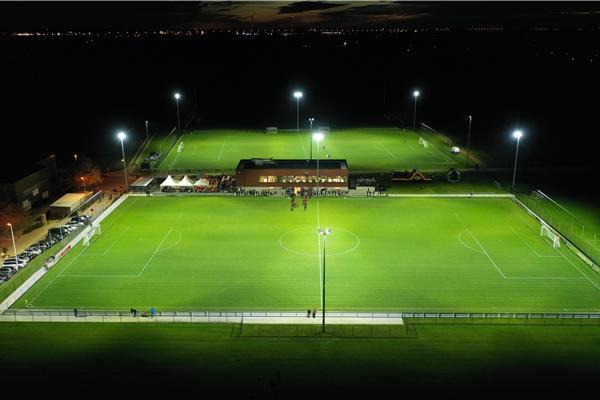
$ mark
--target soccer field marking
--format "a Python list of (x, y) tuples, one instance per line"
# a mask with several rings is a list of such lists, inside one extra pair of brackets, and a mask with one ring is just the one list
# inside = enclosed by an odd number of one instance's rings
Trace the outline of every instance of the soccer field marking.
[[(306, 159), (310, 158), (309, 157), (308, 153), (304, 145), (304, 143), (301, 136), (299, 132), (296, 133), (296, 134), (300, 142)], [(311, 145), (312, 147), (312, 143), (311, 141)]]
[(543, 258), (560, 258), (560, 256), (556, 255), (557, 256), (551, 255), (541, 255), (524, 239), (520, 236), (514, 227), (511, 227), (511, 229), (518, 238), (538, 257)]
[(467, 245), (467, 244), (463, 242), (462, 237), (462, 236), (467, 230), (465, 229), (458, 234), (458, 239), (461, 244), (462, 245), (466, 248), (473, 251), (478, 253), (482, 254), (484, 253), (480, 250)]
[(56, 278), (50, 280), (46, 286), (29, 302), (29, 304), (33, 304), (36, 299), (39, 298), (40, 295), (44, 293), (49, 286), (53, 283), (55, 279), (61, 277), (68, 267), (69, 267), (84, 253), (87, 248), (87, 247), (74, 257), (75, 258), (68, 263), (65, 267), (57, 276)]
[(600, 247), (599, 249), (595, 244), (595, 241), (591, 239), (586, 239), (586, 243), (587, 242), (594, 248), (598, 251), (600, 251)]
[(323, 290), (322, 267), (321, 246), (320, 247), (321, 239), (320, 235), (321, 236), (318, 232), (318, 229), (320, 229), (320, 214), (319, 203), (319, 199), (317, 196), (317, 233), (318, 251), (319, 273), (320, 291), (319, 295), (320, 299), (321, 309), (323, 308), (323, 299), (321, 293), (322, 295)]
[(153, 253), (148, 260), (147, 260), (142, 269), (138, 274), (137, 276), (140, 277), (144, 272), (149, 265), (153, 258), (157, 255), (160, 250), (161, 247), (164, 243), (167, 238), (173, 230), (175, 225), (178, 223), (181, 218), (181, 214), (177, 219), (176, 221), (171, 227), (167, 233), (163, 238)]
[(113, 239), (113, 242), (104, 252), (100, 253), (92, 253), (88, 252), (84, 255), (89, 256), (105, 256), (114, 246), (121, 238), (131, 227), (132, 226), (127, 226), (124, 231), (121, 232), (117, 238)]
[(597, 284), (592, 280), (577, 267), (571, 260), (566, 257), (560, 249), (561, 248), (555, 248), (558, 253), (570, 264), (585, 278), (586, 278), (588, 282), (592, 284), (596, 289), (600, 291), (600, 286)]
[(159, 253), (161, 253), (171, 249), (177, 246), (180, 242), (182, 238), (182, 235), (180, 231), (178, 230), (174, 230), (175, 233), (176, 231), (179, 235), (179, 237), (175, 243), (171, 245), (160, 250)]
[(375, 143), (374, 146), (377, 149), (386, 151), (393, 159), (399, 158), (389, 150), (386, 145), (378, 143)]
[(456, 217), (459, 221), (465, 228), (478, 245), (482, 251), (487, 257), (490, 261), (494, 267), (499, 273), (502, 277), (503, 279), (507, 279), (505, 275), (488, 253), (475, 236), (469, 229), (466, 225), (458, 215), (457, 213), (454, 213)]
[(223, 151), (225, 144), (225, 140), (224, 140), (221, 147), (219, 155), (217, 161), (220, 161), (223, 153)]

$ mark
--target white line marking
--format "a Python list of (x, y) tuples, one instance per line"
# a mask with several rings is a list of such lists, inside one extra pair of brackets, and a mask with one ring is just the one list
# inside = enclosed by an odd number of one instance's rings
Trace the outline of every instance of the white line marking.
[(467, 231), (465, 230), (464, 230), (460, 232), (458, 236), (458, 239), (461, 244), (464, 247), (470, 250), (478, 253), (483, 254), (481, 250), (475, 249), (469, 246), (462, 241), (462, 235)]
[(122, 237), (131, 227), (132, 226), (127, 226), (127, 227), (113, 242), (108, 249), (105, 250), (102, 254), (102, 255), (106, 255)]
[(223, 151), (225, 143), (225, 141), (223, 141), (223, 144), (222, 144), (220, 152), (218, 157), (218, 161), (222, 159), (221, 158)]
[(493, 265), (503, 278), (504, 279), (506, 279), (506, 277), (502, 271), (490, 256), (485, 249), (477, 239), (474, 234), (470, 231), (466, 225), (459, 216), (455, 213), (456, 218), (458, 219), (475, 241), (478, 245), (482, 251), (487, 257)]
[(390, 151), (384, 144), (376, 143), (374, 146), (379, 149), (381, 150), (382, 149), (386, 151), (392, 158), (396, 159), (398, 157)]
[(153, 253), (144, 265), (143, 269), (138, 273), (138, 277), (140, 277), (148, 266), (153, 258), (157, 255), (159, 251), (164, 242), (173, 230), (174, 226), (177, 224), (181, 217), (181, 214), (176, 221), (171, 227), (167, 233), (163, 238)]
[(594, 282), (586, 275), (570, 260), (562, 253), (559, 248), (555, 248), (558, 253), (570, 264), (583, 276), (594, 286), (599, 290), (600, 290), (600, 286), (599, 286)]
[[(300, 142), (306, 159), (310, 158), (309, 157), (306, 149), (302, 140), (301, 136), (299, 132), (297, 132), (297, 136)], [(312, 147), (312, 143), (311, 141), (311, 145)]]
[(319, 200), (317, 196), (317, 239), (318, 243), (319, 265), (319, 276), (320, 288), (321, 310), (323, 307), (323, 299), (321, 295), (323, 290), (322, 269), (322, 258), (321, 253), (320, 240), (321, 238), (319, 232), (318, 234), (318, 230), (320, 227), (320, 217)]
[(512, 230), (517, 237), (538, 257), (543, 258), (560, 258), (560, 256), (545, 255), (541, 255), (526, 241), (522, 238), (514, 228), (515, 227), (511, 227)]

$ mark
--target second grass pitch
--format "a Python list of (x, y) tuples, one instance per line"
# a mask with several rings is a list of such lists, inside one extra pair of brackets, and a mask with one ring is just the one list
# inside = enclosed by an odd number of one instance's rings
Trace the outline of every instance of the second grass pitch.
[(90, 247), (79, 245), (17, 302), (12, 308), (25, 308), (25, 299), (31, 307), (43, 309), (147, 309), (152, 306), (160, 310), (303, 310), (320, 307), (322, 250), (316, 228), (332, 227), (333, 233), (327, 240), (327, 304), (330, 311), (479, 312), (592, 312), (600, 310), (600, 277), (563, 247), (556, 249), (539, 235), (539, 225), (509, 199), (473, 198), (333, 198), (311, 199), (306, 212), (300, 208), (290, 211), (288, 198), (185, 197), (130, 197), (103, 222), (101, 235), (93, 237)]
[[(190, 169), (209, 171), (213, 170), (226, 171), (233, 171), (240, 159), (255, 158), (298, 159), (309, 159), (311, 155), (310, 147), (312, 142), (312, 157), (324, 159), (329, 156), (336, 159), (347, 159), (352, 171), (369, 170), (396, 170), (418, 168), (431, 168), (446, 169), (464, 162), (463, 157), (450, 154), (450, 147), (441, 141), (439, 137), (430, 133), (418, 133), (414, 131), (395, 128), (357, 128), (335, 130), (327, 133), (319, 148), (311, 139), (312, 133), (308, 131), (281, 131), (275, 134), (268, 134), (258, 131), (220, 130), (195, 131), (184, 134), (157, 168), (165, 171)], [(425, 137), (430, 144), (426, 147), (419, 143), (419, 137)], [(178, 152), (180, 142), (183, 142), (183, 149)]]

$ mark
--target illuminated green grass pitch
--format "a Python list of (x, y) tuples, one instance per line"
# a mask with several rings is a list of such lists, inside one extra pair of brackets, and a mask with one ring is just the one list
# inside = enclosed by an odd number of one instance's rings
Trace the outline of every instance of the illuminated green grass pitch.
[[(464, 155), (456, 156), (449, 153), (450, 147), (433, 135), (395, 128), (357, 128), (351, 129), (334, 130), (324, 135), (319, 155), (317, 143), (313, 142), (313, 158), (326, 158), (329, 153), (331, 158), (348, 160), (351, 171), (368, 170), (393, 170), (419, 168), (450, 168), (460, 163), (464, 166)], [(215, 130), (186, 132), (161, 163), (158, 169), (165, 170), (190, 169), (197, 170), (234, 170), (240, 159), (255, 158), (298, 159), (306, 159), (310, 158), (311, 133), (307, 131), (291, 131), (267, 134), (263, 131)], [(430, 143), (426, 149), (419, 141), (420, 134)], [(183, 140), (183, 151), (178, 152), (178, 145)]]
[(509, 199), (457, 198), (334, 198), (312, 199), (306, 212), (300, 207), (290, 212), (288, 198), (187, 197), (134, 197), (128, 199), (102, 223), (102, 235), (96, 236), (90, 247), (78, 246), (15, 304), (14, 308), (25, 308), (25, 298), (33, 308), (128, 309), (134, 307), (144, 311), (153, 305), (159, 310), (304, 310), (320, 306), (321, 272), (317, 226), (333, 228), (327, 240), (327, 305), (330, 310), (400, 311), (543, 312), (600, 311), (600, 278), (565, 248), (555, 249), (539, 235), (539, 225)]

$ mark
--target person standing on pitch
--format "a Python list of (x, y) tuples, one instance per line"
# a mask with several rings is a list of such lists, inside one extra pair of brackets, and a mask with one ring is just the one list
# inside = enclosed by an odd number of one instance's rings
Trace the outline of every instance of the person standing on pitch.
[(304, 195), (303, 202), (304, 210), (306, 213), (308, 201), (308, 194)]

